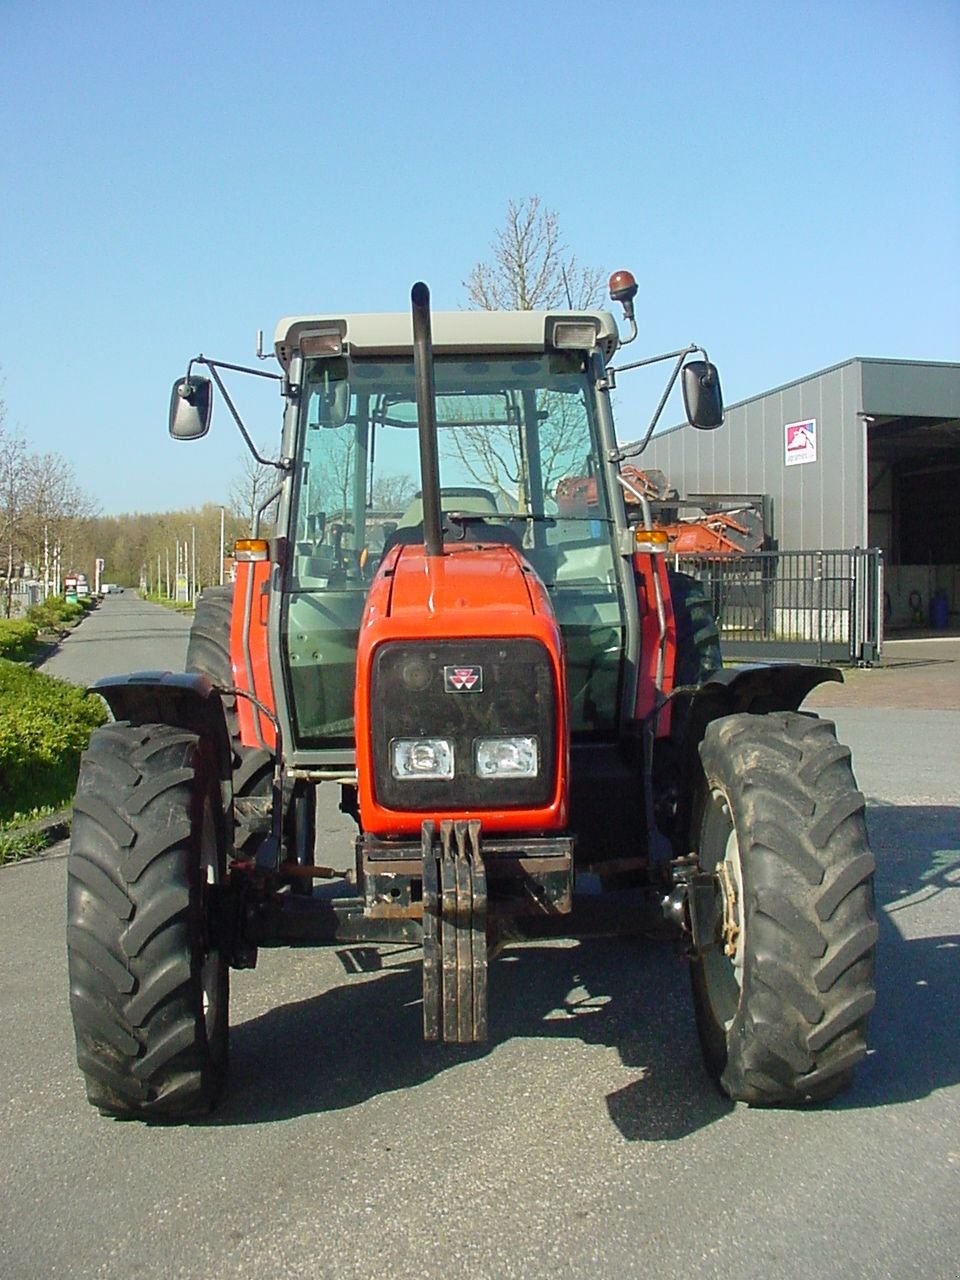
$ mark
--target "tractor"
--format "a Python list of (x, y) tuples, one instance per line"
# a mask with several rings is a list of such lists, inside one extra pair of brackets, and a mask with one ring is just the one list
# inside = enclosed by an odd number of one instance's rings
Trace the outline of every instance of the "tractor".
[[(258, 457), (222, 376), (228, 370), (276, 379), (284, 407), (277, 459), (270, 538), (259, 519), (236, 547), (236, 583), (200, 594), (183, 672), (138, 672), (97, 682), (113, 718), (93, 734), (78, 775), (69, 859), (67, 932), (71, 1012), (89, 1102), (112, 1117), (178, 1120), (211, 1110), (227, 1079), (229, 969), (255, 967), (260, 947), (404, 943), (422, 950), (422, 1028), (426, 1040), (470, 1046), (489, 1037), (488, 966), (517, 938), (575, 935), (607, 900), (619, 925), (655, 913), (689, 958), (697, 1028), (707, 1071), (729, 1098), (760, 1106), (818, 1103), (842, 1090), (865, 1053), (877, 933), (864, 802), (832, 723), (798, 709), (809, 691), (840, 672), (794, 664), (724, 668), (714, 619), (697, 581), (675, 570), (627, 458), (641, 452), (678, 381), (690, 426), (712, 431), (724, 421), (718, 372), (698, 345), (622, 364), (617, 352), (637, 336), (634, 277), (619, 271), (610, 279), (628, 334), (608, 310), (432, 313), (427, 285), (414, 285), (409, 310), (388, 314), (307, 315), (281, 320), (273, 343), (279, 373), (196, 357), (172, 388), (168, 430), (179, 441), (208, 432), (216, 389)], [(610, 395), (624, 370), (672, 361), (667, 384), (643, 441), (626, 451), (617, 443)], [(357, 824), (352, 868), (324, 866), (316, 815), (332, 794)]]

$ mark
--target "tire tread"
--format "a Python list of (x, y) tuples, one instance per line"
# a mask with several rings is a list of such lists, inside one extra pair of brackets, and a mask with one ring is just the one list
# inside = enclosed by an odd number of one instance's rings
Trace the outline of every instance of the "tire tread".
[(736, 714), (710, 723), (700, 749), (707, 790), (724, 794), (736, 828), (744, 881), (742, 909), (746, 915), (743, 981), (737, 1013), (725, 1033), (712, 1009), (706, 968), (694, 962), (694, 989), (700, 1034), (708, 1066), (730, 1097), (757, 1105), (794, 1105), (827, 1099), (848, 1083), (853, 1066), (866, 1055), (866, 1021), (874, 1004), (873, 969), (878, 930), (873, 903), (874, 860), (867, 843), (863, 797), (853, 778), (849, 750), (837, 741), (833, 723), (793, 711), (760, 715)]
[(226, 1054), (226, 973), (223, 969), (220, 1018), (209, 1039), (200, 1009), (200, 978), (195, 939), (202, 928), (197, 883), (201, 816), (205, 801), (219, 805), (219, 789), (211, 751), (198, 735), (166, 725), (135, 726), (118, 721), (95, 731), (81, 763), (68, 865), (68, 963), (78, 1064), (86, 1077), (89, 1100), (102, 1111), (121, 1117), (184, 1114), (211, 1108), (222, 1086)]

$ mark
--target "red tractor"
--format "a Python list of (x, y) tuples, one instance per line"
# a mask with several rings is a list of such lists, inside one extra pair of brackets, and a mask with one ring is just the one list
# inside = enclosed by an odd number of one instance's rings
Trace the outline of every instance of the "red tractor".
[[(687, 945), (705, 1065), (731, 1098), (767, 1105), (826, 1099), (843, 1087), (865, 1052), (877, 929), (862, 798), (832, 724), (797, 710), (809, 690), (840, 673), (796, 665), (723, 669), (713, 620), (695, 581), (667, 568), (665, 545), (616, 439), (610, 403), (621, 334), (607, 311), (431, 314), (426, 286), (414, 285), (410, 313), (308, 316), (280, 321), (274, 345), (277, 379), (284, 406), (275, 537), (240, 541), (236, 586), (200, 596), (184, 673), (143, 672), (97, 683), (115, 718), (93, 735), (78, 780), (69, 866), (68, 967), (78, 1058), (91, 1103), (113, 1116), (180, 1118), (214, 1106), (226, 1079), (229, 967), (253, 967), (261, 946), (405, 941), (423, 947), (423, 1032), (428, 1039), (470, 1044), (488, 1036), (488, 958), (506, 937), (580, 927), (579, 883), (616, 891), (642, 918), (652, 896)], [(716, 429), (724, 416), (717, 372), (700, 347), (655, 357), (675, 363), (647, 438), (678, 378), (692, 426)], [(198, 356), (172, 390), (170, 433), (185, 440), (208, 431), (215, 383), (242, 430), (217, 362)], [(335, 788), (356, 825), (355, 866), (346, 876), (322, 865), (316, 826), (318, 796)], [(635, 335), (633, 277), (619, 272), (610, 283)], [(587, 476), (591, 499), (578, 508), (576, 486)]]

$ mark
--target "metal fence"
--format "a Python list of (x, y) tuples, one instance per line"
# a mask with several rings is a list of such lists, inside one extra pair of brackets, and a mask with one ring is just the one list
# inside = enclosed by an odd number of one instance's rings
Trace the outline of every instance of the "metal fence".
[(15, 579), (11, 581), (0, 578), (0, 616), (8, 616), (14, 618), (23, 618), (30, 607), (41, 602), (43, 598), (43, 590), (40, 584), (31, 580)]
[(799, 658), (821, 662), (841, 661), (873, 666), (880, 659), (883, 619), (883, 570), (882, 551), (869, 549), (753, 553), (746, 556), (675, 556), (675, 567), (699, 580), (713, 606), (725, 658)]

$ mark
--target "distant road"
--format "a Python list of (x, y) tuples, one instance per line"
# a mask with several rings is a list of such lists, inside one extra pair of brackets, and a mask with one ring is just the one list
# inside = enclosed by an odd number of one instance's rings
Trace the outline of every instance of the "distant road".
[(102, 601), (44, 662), (42, 668), (46, 673), (79, 685), (88, 685), (102, 676), (146, 670), (167, 670), (182, 671), (184, 667), (191, 619), (158, 605), (141, 600), (131, 589), (121, 594), (111, 594)]

